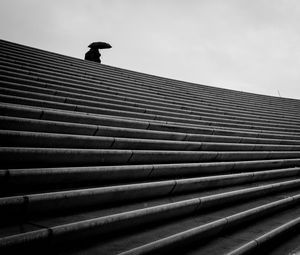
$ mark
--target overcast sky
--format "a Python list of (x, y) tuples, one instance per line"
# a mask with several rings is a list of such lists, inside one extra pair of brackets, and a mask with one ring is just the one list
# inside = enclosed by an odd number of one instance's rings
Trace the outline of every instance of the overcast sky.
[(110, 43), (114, 48), (101, 51), (104, 64), (181, 80), (237, 90), (284, 97), (300, 98), (300, 0), (85, 0), (0, 0), (0, 34), (3, 39), (83, 59), (89, 43), (95, 41), (105, 41)]

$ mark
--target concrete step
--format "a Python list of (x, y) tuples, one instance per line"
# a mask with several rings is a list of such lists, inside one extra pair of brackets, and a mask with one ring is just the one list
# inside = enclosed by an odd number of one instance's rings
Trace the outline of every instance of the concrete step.
[(176, 251), (177, 248), (182, 249), (183, 246), (187, 246), (192, 243), (201, 240), (211, 238), (215, 236), (238, 226), (239, 225), (243, 225), (247, 223), (260, 218), (265, 217), (270, 214), (284, 209), (289, 207), (294, 204), (299, 205), (300, 195), (297, 195), (283, 199), (257, 207), (235, 214), (225, 217), (220, 219), (176, 234), (156, 241), (136, 248), (119, 254), (125, 255), (134, 254), (164, 254)]
[[(219, 255), (223, 251), (234, 253), (252, 249), (252, 245), (289, 232), (298, 226), (300, 170), (300, 101), (246, 93), (179, 81), (85, 61), (0, 40), (0, 225), (0, 252), (11, 254), (25, 253), (74, 254), (167, 254), (177, 252), (189, 254), (196, 253), (212, 254), (212, 246)], [(239, 241), (239, 236), (246, 236), (245, 240)]]
[[(177, 101), (178, 101), (178, 100), (177, 99)], [(248, 106), (248, 108), (249, 108), (249, 107)], [(270, 110), (269, 109), (269, 111), (270, 111)]]
[[(57, 81), (55, 78), (49, 79), (31, 75), (27, 74), (22, 75), (18, 72), (11, 72), (2, 70), (1, 73), (1, 77), (2, 81), (19, 83), (29, 85), (41, 83), (42, 84), (38, 86), (47, 86), (47, 87), (55, 85), (57, 86), (61, 86), (60, 90), (65, 90), (69, 87), (69, 91), (74, 91), (74, 89), (80, 89), (86, 91), (86, 94), (89, 90), (94, 92), (90, 94), (95, 96), (95, 92), (100, 93), (107, 93), (109, 98), (115, 96), (125, 96), (132, 100), (137, 101), (137, 99), (140, 99), (140, 104), (149, 101), (153, 101), (160, 104), (162, 103), (164, 104), (168, 103), (176, 107), (177, 104), (181, 109), (185, 104), (190, 110), (194, 109), (197, 110), (199, 107), (206, 110), (208, 109), (203, 108), (205, 105), (202, 101), (200, 106), (198, 101), (194, 102), (198, 104), (190, 104), (194, 101), (188, 100), (180, 100), (163, 96), (162, 97), (152, 93), (153, 92), (145, 93), (141, 92), (137, 94), (136, 88), (133, 92), (128, 90), (128, 87), (123, 88), (118, 88), (118, 90), (112, 90), (112, 86), (115, 87), (115, 84), (98, 84), (100, 83), (93, 84), (89, 82), (85, 82), (81, 81), (80, 83), (68, 82)], [(251, 110), (259, 114), (262, 108), (257, 109), (247, 105), (247, 111)], [(280, 115), (280, 111), (274, 111), (273, 117), (278, 118), (278, 115)], [(268, 116), (272, 110), (270, 109), (266, 112), (265, 110), (264, 115)], [(208, 104), (212, 106), (212, 101)], [(285, 113), (284, 116), (288, 115), (290, 112), (289, 113)], [(192, 106), (197, 107), (195, 108), (190, 108)], [(225, 109), (222, 109), (223, 114)], [(240, 107), (238, 113), (241, 109)]]
[[(283, 178), (298, 177), (300, 173), (300, 168), (289, 169), (233, 174), (205, 177), (154, 182), (136, 183), (124, 185), (111, 186), (95, 188), (75, 189), (63, 191), (36, 193), (16, 196), (2, 197), (0, 201), (1, 214), (5, 219), (9, 215), (17, 215), (20, 217), (28, 213), (31, 218), (34, 214), (56, 211), (68, 210), (81, 208), (98, 205), (104, 206), (112, 204), (128, 203), (137, 200), (141, 200), (146, 201), (153, 198), (168, 196), (172, 197), (179, 194), (197, 192), (203, 190), (207, 190), (222, 187), (240, 185), (246, 183), (259, 182), (263, 181)], [(288, 182), (293, 188), (294, 182), (299, 183), (299, 179)], [(274, 184), (278, 189), (278, 184)]]
[(38, 132), (0, 130), (0, 146), (5, 147), (33, 147), (40, 148), (70, 148), (93, 149), (121, 149), (144, 150), (164, 150), (187, 151), (268, 151), (300, 151), (300, 145), (281, 145), (257, 144), (235, 143), (200, 142), (163, 140), (153, 139), (129, 138), (123, 138), (81, 135), (59, 134), (53, 134)]
[[(259, 117), (241, 116), (237, 117), (222, 113), (223, 114), (214, 114), (213, 112), (204, 110), (199, 111), (180, 109), (182, 108), (174, 109), (174, 105), (162, 106), (154, 106), (151, 101), (147, 104), (143, 103), (136, 103), (124, 100), (124, 98), (120, 98), (120, 100), (109, 98), (108, 93), (99, 93), (95, 96), (81, 94), (68, 91), (63, 91), (67, 88), (55, 85), (50, 85), (55, 89), (49, 89), (49, 84), (47, 89), (33, 86), (23, 85), (18, 83), (5, 81), (5, 82), (0, 83), (2, 95), (3, 94), (14, 96), (23, 96), (29, 98), (47, 100), (51, 100), (59, 102), (73, 103), (81, 105), (109, 108), (108, 106), (113, 109), (129, 110), (137, 112), (149, 112), (164, 113), (171, 116), (185, 117), (188, 116), (191, 118), (217, 121), (218, 119), (226, 122), (241, 123), (245, 123), (249, 122), (255, 124), (264, 123), (268, 125), (284, 126), (288, 127), (290, 126), (296, 128), (299, 123), (299, 121), (289, 119), (284, 122), (278, 118), (271, 118), (265, 115)], [(98, 103), (100, 99), (102, 103)]]
[(4, 104), (0, 104), (0, 116), (22, 117), (23, 118), (38, 119), (67, 122), (76, 123), (99, 125), (118, 127), (165, 131), (180, 132), (199, 134), (221, 135), (268, 138), (283, 139), (300, 140), (300, 136), (294, 132), (274, 132), (267, 130), (254, 131), (250, 129), (246, 130), (233, 128), (219, 127), (210, 127), (183, 123), (171, 122), (166, 122), (158, 120), (144, 120), (119, 116), (110, 116), (90, 113), (69, 111), (60, 109), (54, 109), (43, 107), (35, 107), (23, 105), (2, 103)]
[[(87, 106), (104, 108), (134, 112), (155, 114), (183, 118), (189, 117), (191, 119), (207, 121), (217, 121), (229, 123), (247, 124), (248, 123), (252, 125), (259, 125), (263, 124), (266, 126), (284, 127), (292, 129), (298, 129), (299, 122), (292, 123), (292, 121), (286, 122), (279, 122), (274, 120), (260, 119), (256, 119), (247, 117), (233, 118), (229, 118), (223, 115), (218, 115), (210, 113), (201, 112), (201, 114), (197, 112), (181, 110), (177, 110), (177, 114), (171, 107), (154, 107), (148, 104), (142, 103), (144, 104), (139, 105), (135, 103), (130, 106), (125, 106), (126, 102), (122, 101), (112, 100), (101, 97), (96, 97), (87, 96), (88, 100), (82, 99), (84, 95), (80, 94), (80, 95), (68, 92), (65, 93), (55, 90), (44, 89), (38, 93), (29, 91), (24, 92), (24, 89), (28, 89), (29, 86), (14, 86), (15, 83), (10, 82), (7, 84), (2, 84), (0, 89), (2, 94), (5, 95), (21, 97), (32, 99), (51, 101)], [(12, 87), (17, 87), (16, 89), (12, 89)], [(99, 100), (103, 101), (100, 104)]]
[(256, 253), (261, 252), (265, 250), (271, 245), (273, 246), (277, 244), (273, 242), (279, 241), (279, 237), (280, 238), (284, 235), (289, 235), (293, 230), (298, 229), (299, 229), (300, 223), (300, 217), (296, 217), (291, 220), (286, 223), (285, 223), (258, 237), (250, 241), (234, 250), (229, 253), (229, 255), (238, 255)]
[(89, 166), (97, 166), (128, 164), (158, 164), (211, 162), (234, 161), (259, 160), (280, 159), (291, 159), (300, 158), (300, 151), (258, 151), (254, 152), (242, 151), (224, 151), (179, 151), (157, 150), (144, 150), (94, 149), (38, 148), (6, 147), (1, 147), (0, 150), (1, 169), (10, 168), (46, 167)]
[[(133, 249), (144, 244), (190, 229), (197, 227), (225, 217), (251, 209), (258, 206), (277, 201), (284, 198), (282, 193), (275, 198), (273, 197), (256, 198), (256, 200), (249, 200), (230, 206), (230, 209), (225, 206), (221, 208), (220, 207), (212, 209), (202, 210), (191, 215), (191, 216), (183, 218), (176, 218), (176, 220), (170, 220), (166, 219), (156, 224), (152, 223), (135, 228), (129, 228), (124, 231), (120, 230), (115, 232), (113, 236), (108, 234), (96, 236), (95, 237), (89, 236), (89, 240), (88, 245), (84, 246), (76, 245), (73, 243), (69, 245), (69, 249), (63, 251), (63, 254), (81, 254), (84, 252), (87, 254), (95, 254), (100, 252), (104, 254), (116, 254)], [(283, 211), (272, 211), (267, 217), (273, 216), (274, 214), (279, 216), (291, 208), (288, 208)], [(176, 251), (184, 254), (191, 248), (193, 243), (189, 243), (189, 245), (186, 245), (182, 252), (177, 247)], [(53, 227), (57, 225), (47, 223), (47, 221), (36, 221), (40, 224), (44, 224), (44, 226)], [(60, 248), (55, 250), (54, 246), (50, 246), (49, 249), (53, 248), (52, 253), (62, 252), (61, 245)], [(255, 219), (250, 223), (260, 224), (262, 217)], [(292, 196), (298, 193), (295, 192), (287, 192), (286, 195)], [(198, 246), (197, 245), (201, 239), (194, 243), (197, 250)], [(243, 229), (247, 223), (243, 224)], [(205, 240), (206, 244), (210, 240)], [(64, 244), (68, 243), (67, 239)], [(213, 253), (205, 253), (208, 254), (215, 254)]]
[(37, 85), (35, 86), (26, 85), (14, 82), (4, 81), (0, 81), (1, 87), (5, 88), (16, 89), (24, 91), (28, 91), (37, 93), (41, 93), (66, 97), (70, 97), (87, 100), (96, 101), (100, 99), (104, 102), (144, 108), (149, 107), (160, 110), (168, 110), (172, 109), (172, 111), (182, 113), (197, 114), (201, 114), (201, 116), (210, 116), (208, 117), (216, 116), (229, 119), (240, 119), (262, 121), (260, 120), (269, 121), (273, 121), (277, 123), (287, 123), (287, 121), (290, 123), (300, 123), (296, 118), (283, 118), (283, 116), (269, 116), (266, 112), (265, 114), (259, 113), (235, 111), (235, 112), (222, 110), (222, 111), (215, 109), (212, 110), (209, 108), (201, 106), (195, 107), (185, 107), (160, 101), (153, 101), (151, 97), (147, 100), (148, 104), (145, 104), (145, 100), (142, 100), (135, 97), (131, 97), (127, 96), (126, 97), (104, 92), (98, 92), (96, 96), (95, 93), (85, 89), (77, 89), (73, 87), (69, 87), (51, 84), (47, 84), (47, 89), (44, 84), (41, 84), (42, 87), (37, 86), (39, 82), (32, 82)]
[[(274, 185), (264, 187), (264, 192), (259, 192), (259, 188), (255, 188), (242, 190), (209, 196), (187, 201), (183, 201), (169, 204), (132, 211), (96, 218), (68, 223), (40, 229), (35, 231), (29, 231), (22, 234), (17, 234), (4, 237), (0, 239), (0, 249), (37, 247), (42, 244), (44, 247), (49, 242), (51, 237), (51, 243), (67, 243), (71, 240), (82, 240), (83, 238), (104, 237), (117, 230), (121, 233), (127, 229), (135, 229), (142, 224), (158, 224), (163, 220), (179, 219), (179, 216), (198, 214), (216, 206), (228, 206), (233, 200), (245, 202), (245, 195), (247, 194), (247, 200), (257, 198), (268, 195)], [(182, 243), (190, 243), (194, 238), (214, 236), (220, 232), (215, 230), (220, 230), (232, 228), (251, 220), (255, 220), (267, 215), (272, 214), (290, 207), (299, 204), (299, 195), (292, 195), (287, 198), (279, 199), (273, 199), (273, 202), (269, 203), (230, 215), (217, 221), (213, 221), (159, 240), (155, 242), (128, 251), (129, 254), (141, 254), (136, 252), (145, 251), (155, 253), (163, 251), (176, 249)], [(282, 184), (279, 184), (282, 189), (284, 190)], [(260, 187), (262, 191), (263, 187)], [(51, 234), (49, 232), (50, 228)]]
[(40, 148), (8, 147), (0, 147), (0, 157), (2, 164), (1, 169), (5, 168), (48, 167), (85, 166), (93, 166), (129, 164), (157, 164), (211, 162), (232, 161), (257, 160), (280, 159), (291, 159), (300, 158), (300, 151), (241, 151), (180, 151), (158, 150), (153, 150), (105, 149), (98, 149)]
[[(250, 113), (248, 108), (245, 112), (239, 107), (238, 111), (233, 109), (224, 107), (220, 108), (213, 105), (205, 106), (205, 104), (191, 105), (184, 106), (176, 105), (176, 102), (170, 101), (170, 104), (165, 102), (169, 100), (164, 99), (164, 101), (155, 101), (154, 102), (155, 98), (151, 97), (146, 100), (152, 104), (150, 105), (157, 105), (161, 107), (170, 107), (174, 109), (185, 109), (189, 111), (194, 111), (203, 113), (207, 112), (208, 113), (214, 114), (214, 113), (229, 117), (233, 115), (241, 116), (251, 116), (256, 118), (260, 117), (261, 118), (271, 118), (275, 119), (280, 120), (286, 119), (291, 121), (293, 120), (297, 120), (295, 115), (291, 120), (291, 117), (287, 118), (287, 115), (281, 115), (277, 111), (276, 115), (270, 115), (270, 111), (265, 112), (261, 113), (250, 108), (251, 112)], [(135, 102), (139, 104), (144, 104), (144, 99), (139, 99), (136, 97), (132, 97), (131, 94), (126, 95), (126, 97), (117, 95), (116, 93), (111, 93), (111, 89), (107, 92), (109, 93), (97, 92), (98, 95), (102, 95), (106, 98), (121, 100), (123, 104), (127, 104), (131, 102)], [(94, 96), (94, 92), (90, 93), (84, 86), (82, 89), (78, 89), (74, 88), (74, 84), (72, 87), (61, 86), (53, 84), (43, 84), (43, 87), (57, 89), (57, 88), (61, 91), (67, 91), (70, 93), (77, 91), (76, 95), (82, 96), (82, 93), (79, 92), (83, 90), (85, 94), (89, 94), (90, 97)], [(41, 87), (37, 87), (26, 85), (26, 90), (31, 91), (40, 91)], [(9, 87), (15, 86), (19, 83), (14, 83), (6, 81), (1, 83), (2, 86)], [(56, 90), (55, 93), (62, 93)], [(23, 88), (25, 85), (20, 84)], [(30, 82), (35, 84), (35, 81)], [(45, 92), (46, 89), (41, 89)]]
[[(221, 91), (223, 92), (224, 95), (224, 91), (226, 95), (226, 90)], [(270, 97), (268, 99), (270, 100), (274, 98)], [(30, 52), (31, 56), (33, 53), (34, 52)], [(248, 98), (250, 96), (251, 98), (251, 96), (250, 92)], [(181, 87), (183, 85), (181, 81)], [(46, 57), (49, 58), (49, 56)], [(40, 54), (39, 57), (41, 56)], [(282, 101), (284, 101), (283, 99)], [(89, 64), (89, 63), (88, 62), (88, 64)], [(144, 74), (144, 76), (145, 76), (145, 75)], [(216, 89), (215, 88), (215, 90), (216, 90)], [(255, 96), (256, 96), (256, 95), (255, 94)]]
[(147, 139), (179, 141), (202, 142), (229, 143), (259, 144), (268, 144), (291, 145), (300, 145), (300, 141), (295, 140), (281, 139), (253, 138), (249, 137), (236, 136), (206, 135), (187, 133), (171, 132), (161, 131), (145, 130), (130, 128), (115, 127), (94, 125), (81, 124), (66, 122), (48, 121), (44, 120), (30, 119), (14, 117), (6, 117), (0, 116), (0, 130), (6, 130), (23, 131), (47, 133), (69, 134), (95, 136), (112, 137), (135, 138)]
[(81, 187), (115, 185), (133, 183), (140, 183), (152, 181), (160, 181), (174, 179), (202, 177), (235, 173), (241, 173), (253, 171), (263, 174), (269, 175), (269, 171), (273, 171), (271, 176), (284, 175), (288, 176), (296, 173), (300, 164), (300, 159), (285, 159), (281, 160), (261, 160), (245, 161), (223, 162), (200, 163), (139, 165), (101, 166), (90, 167), (48, 168), (16, 169), (0, 170), (1, 194), (10, 194), (19, 192), (23, 190), (39, 190), (42, 188), (49, 190), (54, 189), (61, 189), (70, 187)]
[[(281, 182), (285, 182), (294, 181), (295, 177), (291, 177), (279, 178), (281, 179), (262, 180), (258, 183), (254, 182), (238, 184), (231, 186), (226, 185), (222, 187), (211, 189), (201, 189), (195, 192), (188, 192), (173, 194), (171, 199), (167, 196), (160, 196), (152, 198), (150, 197), (144, 201), (145, 200), (132, 200), (130, 201), (124, 200), (124, 202), (103, 204), (99, 203), (94, 206), (86, 207), (80, 206), (71, 210), (53, 210), (50, 214), (45, 211), (41, 214), (32, 215), (30, 213), (27, 217), (33, 218), (29, 221), (26, 217), (21, 217), (19, 222), (11, 225), (8, 221), (2, 222), (3, 228), (2, 236), (12, 235), (22, 232), (22, 229), (17, 230), (14, 224), (19, 224), (23, 225), (27, 222), (31, 222), (36, 224), (50, 227), (58, 225), (65, 224), (80, 220), (86, 220), (116, 214), (160, 206), (165, 206), (171, 203), (180, 202), (188, 200), (198, 199), (200, 197), (224, 194), (230, 192), (271, 185)], [(278, 191), (280, 193), (271, 193), (268, 196), (272, 201), (278, 199), (278, 196), (282, 198), (282, 194)], [(39, 192), (35, 193), (26, 192), (22, 195), (26, 198), (26, 195), (40, 194)], [(296, 190), (292, 189), (288, 191), (284, 191), (284, 193), (295, 194)], [(52, 193), (44, 189), (43, 193)], [(241, 204), (247, 200), (246, 197), (243, 202), (241, 199)], [(212, 210), (218, 210), (218, 208), (213, 207)], [(67, 191), (71, 189), (64, 189), (63, 191)], [(229, 209), (232, 205), (228, 204)]]
[(160, 113), (154, 111), (147, 113), (148, 112), (143, 113), (107, 108), (102, 107), (102, 108), (88, 106), (84, 106), (68, 103), (61, 103), (54, 101), (50, 101), (35, 99), (30, 99), (18, 96), (0, 95), (0, 100), (5, 103), (26, 105), (47, 108), (80, 112), (87, 113), (91, 113), (101, 115), (106, 115), (129, 118), (133, 118), (143, 120), (153, 120), (166, 121), (178, 123), (183, 123), (202, 126), (222, 127), (234, 129), (248, 130), (252, 129), (254, 131), (265, 129), (266, 131), (283, 133), (288, 132), (300, 133), (298, 127), (294, 128), (280, 127), (274, 126), (264, 125), (260, 123), (258, 125), (254, 124), (242, 124), (230, 123), (214, 121), (209, 121), (186, 118), (189, 116), (185, 116), (185, 118), (179, 117), (167, 116), (169, 115), (162, 115), (167, 113), (160, 112)]

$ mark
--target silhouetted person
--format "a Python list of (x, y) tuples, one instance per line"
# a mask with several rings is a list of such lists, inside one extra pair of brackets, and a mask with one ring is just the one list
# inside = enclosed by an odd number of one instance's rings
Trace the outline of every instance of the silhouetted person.
[(85, 56), (85, 60), (87, 60), (96, 62), (101, 63), (100, 57), (101, 55), (98, 50), (97, 48), (92, 48), (87, 52), (86, 52)]

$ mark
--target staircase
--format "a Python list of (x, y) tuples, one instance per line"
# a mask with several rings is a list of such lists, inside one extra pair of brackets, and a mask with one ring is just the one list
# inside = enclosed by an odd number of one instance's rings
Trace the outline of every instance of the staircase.
[(300, 101), (235, 91), (178, 81), (81, 60), (0, 40), (0, 168), (0, 254), (14, 254), (18, 252), (61, 254), (255, 254), (282, 254), (300, 250)]

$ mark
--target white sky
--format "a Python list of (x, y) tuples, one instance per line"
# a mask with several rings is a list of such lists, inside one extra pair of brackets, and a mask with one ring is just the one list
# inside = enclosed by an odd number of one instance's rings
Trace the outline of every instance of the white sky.
[(0, 38), (82, 59), (89, 43), (95, 41), (105, 41), (113, 45), (112, 49), (102, 51), (102, 62), (109, 65), (171, 78), (242, 91), (271, 95), (296, 98), (300, 99), (300, 0), (84, 0), (0, 0)]

